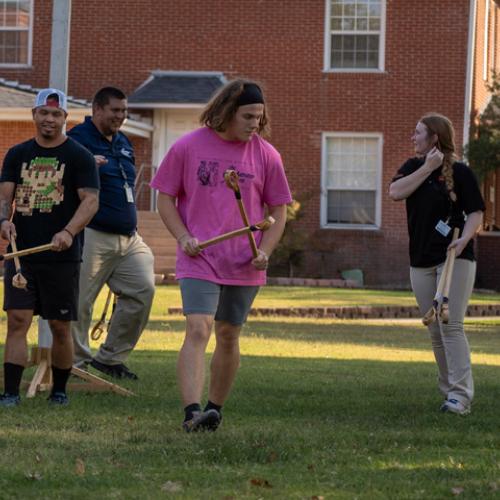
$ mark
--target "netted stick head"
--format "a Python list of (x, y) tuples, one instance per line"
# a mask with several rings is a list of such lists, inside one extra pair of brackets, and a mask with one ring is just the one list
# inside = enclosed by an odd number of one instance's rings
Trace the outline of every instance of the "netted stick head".
[(434, 322), (436, 318), (436, 311), (434, 307), (431, 307), (427, 313), (426, 313), (422, 319), (422, 323), (426, 326), (428, 326)]
[(12, 279), (12, 283), (13, 287), (20, 289), (26, 289), (27, 287), (27, 281), (25, 277), (20, 273), (18, 273), (14, 275)]
[(231, 169), (229, 169), (224, 172), (224, 179), (226, 183), (227, 186), (231, 189), (236, 192), (239, 192), (239, 184), (238, 182), (239, 178), (238, 174), (235, 170)]
[(443, 303), (440, 313), (440, 319), (443, 324), (448, 324), (449, 320), (449, 307), (447, 303)]
[(271, 216), (267, 216), (266, 219), (256, 225), (257, 228), (261, 231), (265, 231), (269, 229), (275, 222), (275, 219)]

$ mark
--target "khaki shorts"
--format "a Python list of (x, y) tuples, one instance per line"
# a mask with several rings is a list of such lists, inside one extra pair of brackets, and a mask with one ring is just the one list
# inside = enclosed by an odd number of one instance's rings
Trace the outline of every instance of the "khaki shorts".
[(225, 321), (237, 326), (244, 324), (253, 302), (259, 290), (259, 286), (244, 286), (222, 285), (214, 283), (209, 281), (191, 278), (183, 278), (179, 280), (182, 298), (184, 315), (197, 314), (204, 314), (214, 316), (216, 321)]

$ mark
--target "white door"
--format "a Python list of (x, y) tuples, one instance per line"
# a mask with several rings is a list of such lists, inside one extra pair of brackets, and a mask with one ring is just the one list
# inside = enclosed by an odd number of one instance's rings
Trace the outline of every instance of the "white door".
[[(201, 109), (171, 109), (173, 110), (158, 109), (154, 111), (154, 123), (155, 129), (153, 135), (153, 166), (157, 167), (175, 141), (187, 133), (200, 127), (199, 120), (199, 116), (201, 112)], [(156, 211), (156, 196), (151, 196), (152, 205), (151, 210)]]

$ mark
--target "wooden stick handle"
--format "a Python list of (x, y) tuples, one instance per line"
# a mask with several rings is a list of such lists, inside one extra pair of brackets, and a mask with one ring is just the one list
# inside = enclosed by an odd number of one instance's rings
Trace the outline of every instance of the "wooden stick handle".
[[(239, 187), (238, 179), (238, 175), (236, 171), (232, 170), (227, 170), (224, 175), (225, 180), (227, 185), (234, 191), (236, 200), (239, 208), (240, 214), (242, 218), (243, 223), (246, 227), (250, 226), (247, 214), (241, 197), (241, 193)], [(255, 259), (258, 255), (258, 250), (256, 242), (254, 236), (252, 232), (248, 232), (248, 237), (253, 256)]]
[(248, 226), (235, 230), (222, 234), (210, 239), (200, 243), (198, 246), (202, 249), (229, 239), (246, 234), (252, 234), (253, 229), (263, 231), (268, 229), (275, 221), (272, 217), (268, 217), (253, 226)]
[(0, 260), (6, 260), (15, 259), (16, 257), (20, 257), (53, 249), (53, 244), (51, 243), (25, 249), (15, 252), (8, 253), (0, 256)]
[[(443, 298), (448, 298), (450, 289), (453, 270), (456, 254), (456, 248), (452, 248), (449, 252), (448, 258), (449, 260), (443, 292)], [(455, 228), (453, 235), (452, 242), (458, 238), (459, 232), (459, 228)]]
[[(17, 253), (18, 252), (15, 237), (11, 235), (10, 241), (13, 252), (13, 253)], [(16, 273), (20, 273), (21, 271), (21, 267), (20, 263), (19, 258), (17, 255), (15, 258), (14, 256), (14, 260), (16, 271)]]

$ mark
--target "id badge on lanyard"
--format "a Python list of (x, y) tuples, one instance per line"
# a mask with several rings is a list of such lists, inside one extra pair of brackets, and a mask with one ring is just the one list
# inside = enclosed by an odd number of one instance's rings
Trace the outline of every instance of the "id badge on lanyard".
[(448, 221), (439, 220), (439, 221), (435, 227), (435, 228), (439, 233), (445, 237), (447, 237), (451, 230), (451, 228), (448, 224), (449, 219)]
[(130, 203), (134, 203), (134, 199), (132, 187), (128, 184), (127, 176), (123, 167), (120, 161), (118, 161), (118, 165), (123, 179), (124, 179), (124, 188), (126, 196), (127, 202)]
[(124, 186), (127, 202), (132, 203), (134, 203), (133, 191), (131, 187), (127, 184), (129, 183), (125, 183)]
[(442, 236), (447, 237), (452, 229), (450, 225), (449, 224), (450, 219), (452, 218), (453, 212), (453, 203), (451, 199), (448, 194), (449, 206), (449, 214), (448, 218), (444, 221), (445, 220), (439, 220), (435, 228)]

